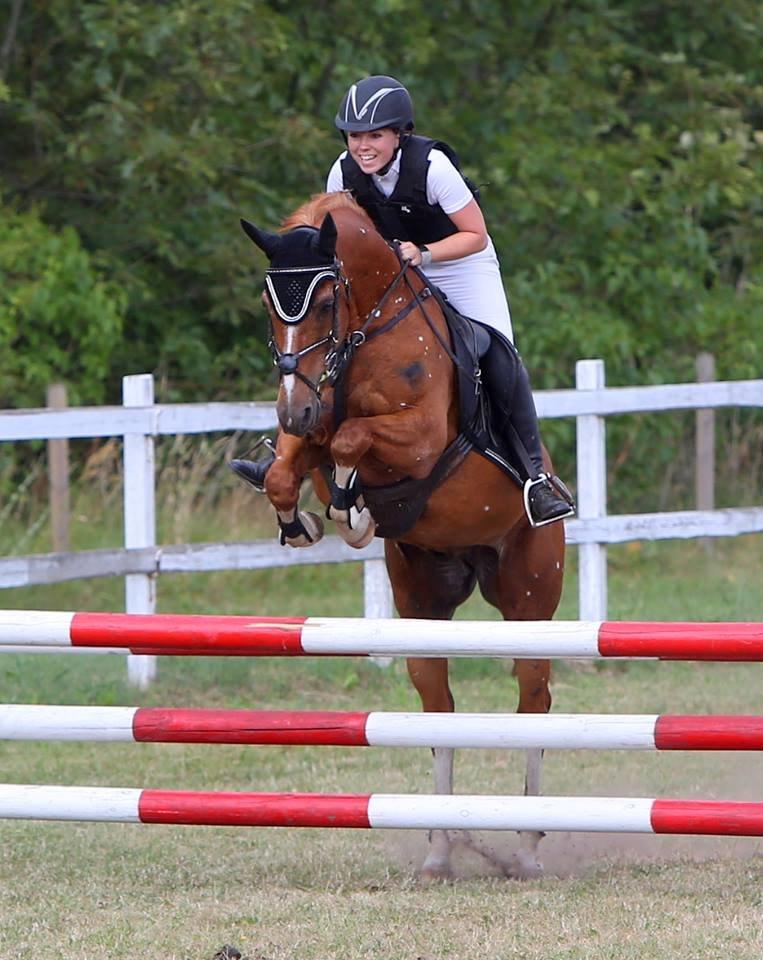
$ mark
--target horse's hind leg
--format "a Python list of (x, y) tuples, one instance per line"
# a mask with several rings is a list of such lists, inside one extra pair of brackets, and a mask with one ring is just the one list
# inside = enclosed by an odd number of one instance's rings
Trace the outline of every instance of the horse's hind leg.
[[(549, 689), (550, 675), (550, 660), (521, 660), (514, 663), (514, 673), (519, 684), (520, 700), (517, 712), (546, 713), (550, 710), (551, 698)], [(538, 856), (538, 847), (544, 834), (537, 831), (519, 831), (520, 843), (509, 870), (510, 874), (522, 879), (528, 879), (542, 874), (543, 868)], [(525, 796), (539, 796), (541, 792), (541, 773), (543, 753), (542, 749), (528, 749), (526, 753), (526, 769), (524, 790)]]
[[(472, 569), (460, 560), (386, 540), (385, 552), (397, 610), (401, 617), (435, 619), (450, 619), (458, 606), (472, 593), (476, 578)], [(448, 663), (446, 659), (408, 658), (407, 663), (409, 675), (419, 695), (424, 712), (454, 712), (454, 702), (448, 680)], [(446, 879), (451, 876), (451, 840), (446, 830), (432, 830), (429, 835), (430, 846), (419, 875), (425, 880)], [(454, 750), (449, 748), (434, 748), (433, 754), (434, 793), (452, 795)]]
[[(502, 558), (494, 569), (480, 572), (480, 586), (486, 599), (499, 609), (506, 620), (547, 620), (552, 618), (561, 597), (564, 557), (564, 532), (561, 523), (538, 529), (523, 527), (518, 533), (510, 534), (511, 543), (505, 543)], [(550, 660), (515, 660), (514, 672), (519, 688), (518, 713), (547, 713), (551, 706), (550, 679)], [(543, 834), (536, 831), (520, 831), (520, 848), (505, 869), (508, 874), (520, 878), (528, 878), (540, 875), (543, 869), (538, 857), (538, 847)], [(527, 750), (524, 792), (528, 796), (539, 796), (541, 791), (542, 749)]]

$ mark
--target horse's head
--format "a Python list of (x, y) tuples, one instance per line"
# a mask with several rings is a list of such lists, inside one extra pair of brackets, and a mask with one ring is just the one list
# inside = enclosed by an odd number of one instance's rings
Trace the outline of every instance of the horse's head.
[(331, 380), (331, 365), (337, 346), (346, 329), (346, 317), (342, 318), (345, 282), (336, 254), (337, 231), (333, 218), (327, 213), (320, 227), (301, 225), (282, 234), (265, 233), (246, 220), (241, 221), (243, 229), (252, 240), (269, 257), (270, 265), (266, 272), (263, 300), (270, 316), (270, 348), (281, 379), (276, 410), (281, 426), (286, 433), (303, 436), (316, 427), (321, 417), (321, 391)]

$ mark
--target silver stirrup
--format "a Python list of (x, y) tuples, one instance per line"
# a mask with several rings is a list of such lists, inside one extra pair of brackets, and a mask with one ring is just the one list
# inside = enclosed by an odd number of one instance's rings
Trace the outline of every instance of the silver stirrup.
[[(572, 496), (565, 484), (559, 478), (553, 477), (546, 473), (541, 473), (536, 479), (532, 480), (528, 478), (525, 482), (523, 489), (523, 499), (525, 512), (531, 527), (538, 528), (575, 516), (575, 508)], [(532, 515), (529, 497), (532, 487), (548, 481), (561, 497), (568, 502), (569, 508), (567, 513), (546, 520), (536, 521)]]

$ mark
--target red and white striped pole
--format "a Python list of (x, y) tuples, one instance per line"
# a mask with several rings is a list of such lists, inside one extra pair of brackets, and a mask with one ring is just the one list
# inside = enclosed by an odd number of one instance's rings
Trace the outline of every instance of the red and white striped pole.
[(344, 827), (367, 828), (513, 830), (763, 836), (763, 803), (634, 798), (393, 795), (395, 794), (345, 795), (198, 792), (62, 786), (0, 785), (0, 818), (42, 820), (126, 822), (231, 826)]
[(403, 747), (690, 750), (763, 750), (763, 716), (708, 716), (634, 715), (422, 713), (310, 711), (273, 711), (29, 705), (0, 705), (0, 740), (220, 743)]
[(763, 622), (708, 622), (481, 621), (477, 624), (464, 621), (396, 620), (180, 615), (145, 615), (25, 611), (0, 611), (0, 646), (120, 648), (139, 654), (254, 656), (286, 656), (319, 655), (364, 656), (561, 658), (655, 658), (667, 660), (763, 661)]

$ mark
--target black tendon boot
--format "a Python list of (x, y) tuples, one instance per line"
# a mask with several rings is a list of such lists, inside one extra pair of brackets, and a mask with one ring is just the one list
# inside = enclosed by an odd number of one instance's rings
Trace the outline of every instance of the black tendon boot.
[(265, 478), (268, 470), (276, 458), (275, 447), (269, 437), (264, 437), (256, 444), (255, 449), (261, 446), (266, 447), (267, 455), (261, 459), (256, 461), (245, 459), (234, 459), (230, 461), (229, 466), (236, 474), (248, 482), (260, 493), (265, 493)]
[(536, 527), (572, 516), (575, 511), (573, 498), (561, 480), (545, 472), (539, 427), (528, 374), (518, 353), (512, 348), (513, 357), (495, 342), (482, 360), (483, 380), (491, 398), (508, 420), (505, 435), (510, 447), (515, 449), (521, 444), (518, 454), (525, 477), (524, 493), (525, 509), (531, 525)]

